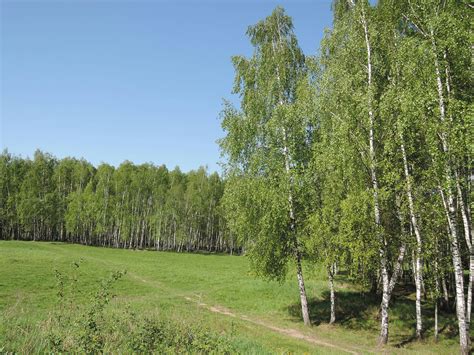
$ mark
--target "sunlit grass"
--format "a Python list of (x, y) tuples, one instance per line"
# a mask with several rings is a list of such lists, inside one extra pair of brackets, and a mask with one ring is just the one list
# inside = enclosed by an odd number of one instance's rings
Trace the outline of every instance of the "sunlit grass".
[[(335, 349), (320, 347), (276, 332), (240, 318), (244, 316), (277, 326), (295, 329), (330, 343), (360, 352), (371, 352), (379, 350), (375, 347), (378, 330), (377, 312), (379, 300), (377, 296), (359, 292), (341, 274), (338, 279), (338, 324), (331, 326), (327, 324), (329, 316), (328, 285), (322, 268), (307, 266), (307, 289), (310, 300), (311, 315), (314, 326), (308, 329), (303, 326), (299, 316), (299, 298), (295, 278), (291, 273), (284, 283), (269, 282), (255, 278), (250, 271), (247, 258), (239, 256), (168, 253), (162, 252), (118, 250), (57, 243), (0, 241), (0, 344), (6, 344), (5, 349), (24, 351), (34, 350), (38, 345), (38, 340), (28, 339), (57, 306), (55, 270), (70, 272), (72, 263), (79, 262), (77, 292), (74, 296), (78, 304), (85, 303), (99, 281), (114, 271), (126, 269), (127, 273), (114, 287), (115, 298), (109, 308), (120, 309), (127, 305), (137, 313), (163, 315), (179, 321), (204, 325), (218, 332), (235, 335), (235, 340), (241, 352), (305, 352), (318, 353), (339, 352)], [(455, 332), (455, 318), (451, 315), (441, 314), (440, 325), (443, 330), (438, 345), (433, 342), (431, 329), (426, 331), (426, 339), (420, 344), (411, 339), (414, 331), (414, 302), (407, 296), (400, 296), (395, 300), (391, 313), (390, 345), (387, 350), (393, 352), (409, 350), (443, 353), (457, 352), (457, 339)], [(213, 312), (197, 303), (224, 307), (238, 316), (233, 317)], [(432, 306), (427, 302), (424, 306), (425, 325), (432, 328)]]

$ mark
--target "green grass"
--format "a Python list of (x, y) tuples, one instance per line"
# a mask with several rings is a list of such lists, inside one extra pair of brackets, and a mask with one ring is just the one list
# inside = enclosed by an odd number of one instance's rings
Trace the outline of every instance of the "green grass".
[[(67, 272), (72, 262), (83, 260), (79, 269), (78, 289), (82, 292), (75, 295), (78, 304), (87, 302), (89, 292), (95, 289), (99, 281), (115, 270), (127, 270), (127, 274), (116, 283), (113, 290), (116, 296), (108, 307), (112, 309), (122, 309), (127, 305), (138, 314), (158, 314), (183, 322), (202, 325), (218, 333), (232, 334), (239, 351), (247, 353), (341, 353), (343, 349), (366, 353), (381, 351), (375, 346), (378, 333), (377, 310), (379, 298), (358, 290), (341, 275), (337, 277), (338, 324), (332, 327), (327, 324), (329, 317), (328, 288), (324, 272), (318, 268), (307, 269), (307, 291), (310, 298), (311, 315), (314, 326), (306, 329), (300, 320), (299, 299), (295, 278), (291, 274), (283, 284), (256, 279), (249, 271), (248, 259), (242, 256), (183, 254), (163, 252), (118, 250), (57, 243), (0, 241), (0, 349), (30, 352), (37, 350), (38, 340), (32, 338), (36, 329), (40, 328), (57, 305), (55, 269)], [(410, 351), (432, 353), (453, 353), (458, 352), (455, 321), (451, 314), (441, 314), (440, 325), (443, 329), (438, 344), (432, 341), (432, 306), (428, 303), (424, 304), (425, 338), (421, 343), (413, 340), (414, 326), (414, 304), (411, 293), (406, 291), (396, 296), (391, 312), (390, 342), (385, 351), (392, 353)], [(268, 326), (296, 330), (321, 342), (332, 344), (340, 348), (316, 344), (279, 333)], [(236, 315), (231, 316), (211, 311), (210, 307), (229, 310)]]

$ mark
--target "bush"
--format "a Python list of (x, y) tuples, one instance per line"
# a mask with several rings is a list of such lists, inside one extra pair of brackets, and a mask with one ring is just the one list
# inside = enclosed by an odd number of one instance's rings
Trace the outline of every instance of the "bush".
[(78, 270), (81, 263), (72, 263), (73, 269), (71, 275), (65, 275), (56, 270), (58, 309), (53, 312), (44, 327), (48, 344), (48, 351), (57, 352), (73, 352), (98, 353), (121, 350), (127, 352), (162, 353), (168, 354), (177, 353), (232, 353), (236, 351), (232, 344), (231, 339), (225, 335), (216, 334), (205, 328), (162, 318), (139, 317), (128, 305), (121, 310), (113, 312), (107, 307), (114, 296), (111, 291), (113, 285), (127, 273), (123, 271), (116, 271), (107, 278), (101, 281), (96, 289), (90, 293), (85, 306), (78, 308), (74, 297), (77, 292)]

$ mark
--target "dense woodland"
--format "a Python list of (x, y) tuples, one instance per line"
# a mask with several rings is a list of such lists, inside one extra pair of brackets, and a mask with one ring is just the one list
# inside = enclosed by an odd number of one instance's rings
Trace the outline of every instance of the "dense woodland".
[(0, 155), (0, 232), (3, 239), (60, 241), (120, 248), (152, 248), (158, 250), (239, 252), (239, 248), (226, 231), (219, 203), (225, 187), (220, 177), (215, 173), (209, 175), (204, 168), (184, 174), (177, 168), (171, 171), (164, 166), (155, 166), (151, 164), (136, 165), (126, 161), (117, 168), (103, 163), (96, 168), (86, 161), (69, 158), (59, 160), (48, 154), (36, 151), (32, 160), (18, 158), (6, 152)]
[(474, 251), (472, 231), (473, 131), (472, 6), (468, 1), (440, 0), (379, 0), (375, 6), (366, 1), (338, 0), (333, 1), (333, 28), (325, 33), (318, 55), (306, 56), (299, 47), (291, 19), (281, 7), (246, 31), (255, 52), (249, 58), (238, 56), (232, 58), (236, 73), (233, 91), (240, 99), (240, 107), (225, 101), (221, 116), (225, 137), (219, 141), (225, 163), (223, 180), (216, 174), (208, 175), (204, 169), (185, 173), (147, 164), (138, 166), (126, 162), (117, 168), (104, 164), (96, 168), (84, 161), (67, 158), (59, 161), (38, 151), (33, 160), (15, 158), (4, 152), (0, 162), (0, 225), (2, 239), (58, 240), (116, 247), (187, 251), (199, 250), (241, 252), (243, 246), (255, 272), (265, 278), (280, 280), (292, 269), (298, 282), (303, 322), (310, 325), (303, 264), (324, 263), (331, 292), (331, 323), (337, 322), (334, 275), (344, 269), (354, 281), (380, 295), (380, 345), (387, 343), (389, 336), (389, 313), (395, 287), (406, 274), (416, 290), (416, 338), (421, 339), (425, 329), (421, 309), (422, 301), (431, 300), (435, 317), (435, 338), (438, 333), (437, 313), (440, 307), (456, 312), (461, 352), (467, 354), (470, 348), (470, 324), (474, 270)]

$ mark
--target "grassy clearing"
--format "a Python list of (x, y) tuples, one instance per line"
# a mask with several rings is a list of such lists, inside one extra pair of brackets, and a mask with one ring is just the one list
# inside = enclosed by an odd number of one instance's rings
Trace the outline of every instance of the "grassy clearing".
[[(57, 304), (57, 288), (54, 270), (67, 271), (73, 262), (82, 261), (78, 272), (77, 291), (73, 294), (77, 304), (85, 304), (100, 280), (118, 270), (127, 270), (127, 274), (112, 287), (115, 296), (108, 307), (108, 313), (130, 308), (136, 314), (170, 319), (185, 324), (203, 326), (216, 334), (229, 338), (237, 351), (249, 353), (281, 353), (285, 352), (308, 353), (342, 353), (346, 350), (364, 353), (378, 352), (375, 345), (378, 332), (377, 311), (378, 299), (370, 294), (358, 292), (341, 274), (337, 280), (338, 302), (338, 324), (332, 327), (327, 324), (329, 317), (328, 289), (324, 272), (318, 269), (308, 270), (307, 291), (310, 296), (311, 316), (315, 324), (311, 329), (305, 328), (299, 318), (299, 297), (293, 276), (282, 284), (255, 279), (249, 272), (247, 258), (238, 256), (186, 254), (108, 249), (56, 243), (0, 241), (0, 349), (31, 352), (45, 346), (41, 331)], [(395, 353), (408, 351), (446, 353), (458, 352), (454, 316), (441, 314), (441, 341), (435, 345), (430, 329), (426, 333), (425, 339), (421, 344), (413, 340), (414, 321), (414, 303), (409, 292), (399, 293), (392, 308), (390, 343), (386, 350)], [(425, 327), (432, 328), (432, 307), (425, 303)], [(279, 331), (274, 329), (288, 329), (315, 340), (317, 344)]]

